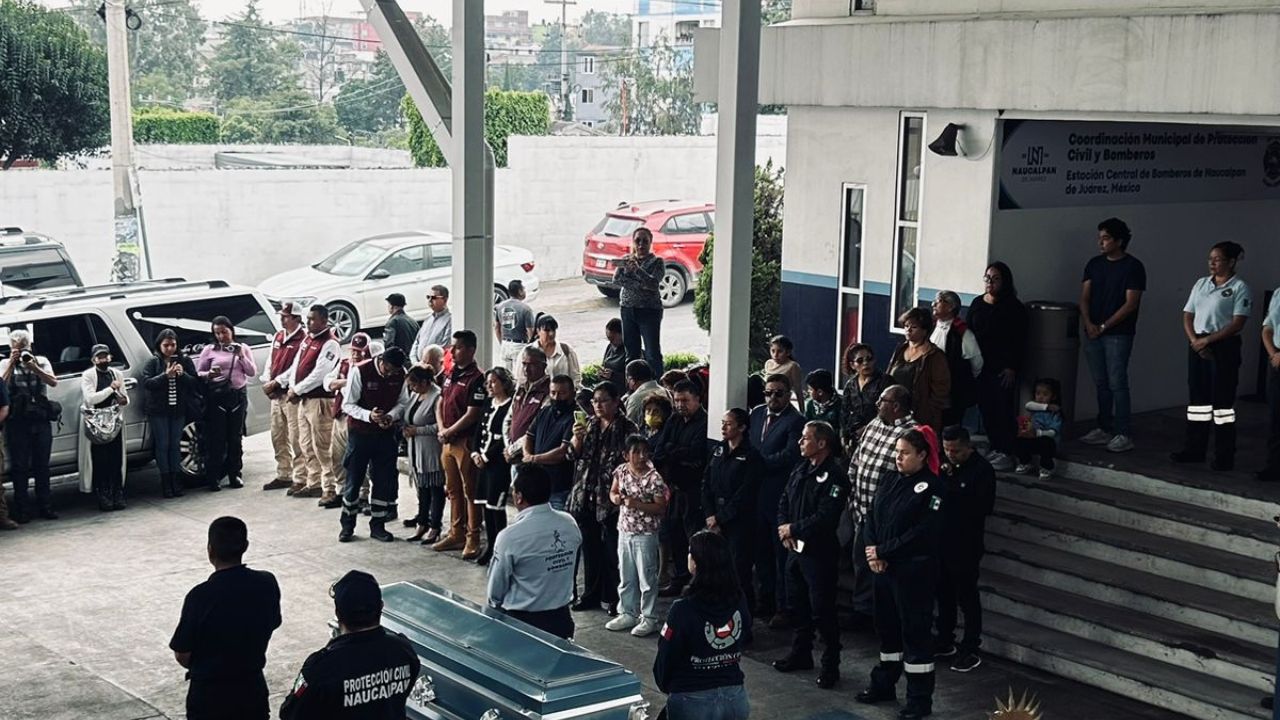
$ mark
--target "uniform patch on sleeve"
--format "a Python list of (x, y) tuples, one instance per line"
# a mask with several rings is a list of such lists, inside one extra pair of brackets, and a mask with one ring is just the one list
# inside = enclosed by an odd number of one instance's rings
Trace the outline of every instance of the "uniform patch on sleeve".
[(305, 694), (307, 687), (307, 683), (303, 673), (299, 672), (296, 678), (291, 694), (296, 697), (300, 697)]
[(824, 472), (814, 478), (817, 483), (825, 483), (828, 479), (830, 473)]
[(835, 498), (839, 498), (841, 494), (842, 488), (840, 485), (832, 484), (830, 492), (830, 497)]
[(663, 639), (670, 641), (674, 635), (674, 632), (669, 623), (664, 623), (661, 631), (661, 635)]
[(936, 495), (930, 498), (929, 505), (929, 510), (936, 511), (940, 510), (942, 503), (942, 499)]

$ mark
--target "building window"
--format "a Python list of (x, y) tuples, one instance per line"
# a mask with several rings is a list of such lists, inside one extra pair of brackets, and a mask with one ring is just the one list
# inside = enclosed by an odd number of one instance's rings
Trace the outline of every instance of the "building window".
[(592, 56), (581, 56), (581, 72), (584, 74), (595, 74), (595, 58)]
[(587, 88), (580, 91), (580, 104), (585, 105), (594, 104), (594, 89)]
[(590, 120), (584, 120), (586, 121), (582, 121), (582, 124), (589, 128), (594, 128), (595, 124), (595, 122)]
[(890, 327), (893, 332), (902, 332), (898, 316), (917, 305), (919, 261), (919, 233), (921, 218), (922, 171), (925, 118), (923, 114), (904, 114), (900, 120), (899, 143), (899, 157), (892, 278)]
[(842, 188), (842, 205), (840, 250), (838, 308), (839, 325), (837, 343), (837, 356), (834, 367), (838, 368), (840, 385), (847, 379), (844, 369), (843, 354), (848, 345), (861, 340), (862, 259), (864, 215), (866, 187), (859, 184), (845, 184)]

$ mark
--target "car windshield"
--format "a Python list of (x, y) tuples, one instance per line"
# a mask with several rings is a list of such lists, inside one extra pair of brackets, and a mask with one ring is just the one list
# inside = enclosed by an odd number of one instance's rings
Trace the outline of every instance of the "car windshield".
[(56, 249), (39, 249), (38, 250), (10, 252), (0, 255), (0, 284), (27, 291), (66, 286), (74, 286), (78, 284), (67, 263)]
[(628, 237), (638, 228), (644, 223), (640, 219), (607, 215), (601, 223), (596, 228), (595, 233), (611, 237)]
[(369, 266), (384, 254), (385, 249), (362, 241), (356, 241), (345, 246), (312, 267), (328, 274), (346, 277), (356, 276), (365, 272)]

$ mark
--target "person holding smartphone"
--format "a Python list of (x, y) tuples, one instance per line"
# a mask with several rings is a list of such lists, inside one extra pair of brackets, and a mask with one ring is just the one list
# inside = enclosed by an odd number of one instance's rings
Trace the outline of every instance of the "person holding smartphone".
[(145, 410), (154, 440), (156, 462), (161, 476), (161, 492), (164, 499), (183, 495), (180, 447), (181, 434), (186, 423), (195, 420), (199, 411), (197, 393), (198, 377), (192, 360), (180, 353), (176, 331), (166, 328), (157, 333), (154, 346), (155, 353), (143, 369), (143, 385), (146, 393)]
[(225, 476), (231, 489), (243, 488), (242, 476), (243, 460), (242, 442), (247, 402), (246, 389), (249, 377), (256, 375), (258, 369), (250, 348), (236, 342), (234, 326), (227, 316), (216, 316), (212, 322), (213, 343), (204, 347), (196, 363), (197, 375), (206, 382), (206, 405), (204, 434), (205, 458), (205, 474), (209, 490), (215, 492), (221, 490), (221, 481)]

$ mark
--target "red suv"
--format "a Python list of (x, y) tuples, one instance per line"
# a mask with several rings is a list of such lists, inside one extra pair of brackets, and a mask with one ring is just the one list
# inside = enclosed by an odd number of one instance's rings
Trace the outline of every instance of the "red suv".
[(617, 297), (620, 289), (612, 283), (617, 261), (629, 253), (632, 234), (639, 227), (647, 227), (653, 234), (654, 241), (652, 251), (665, 261), (666, 271), (660, 283), (660, 291), (664, 307), (673, 307), (681, 303), (693, 287), (702, 268), (698, 259), (707, 238), (714, 226), (714, 204), (680, 200), (656, 200), (634, 203), (623, 203), (609, 212), (586, 237), (583, 255), (583, 278), (608, 297)]

